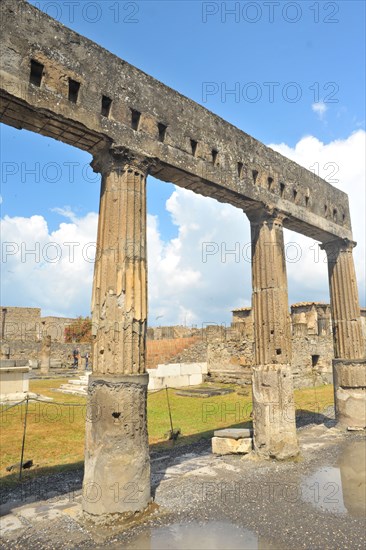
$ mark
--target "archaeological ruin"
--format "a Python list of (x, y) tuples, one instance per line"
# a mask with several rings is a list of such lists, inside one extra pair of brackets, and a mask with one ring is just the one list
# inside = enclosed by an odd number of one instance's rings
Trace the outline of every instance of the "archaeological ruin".
[[(252, 370), (254, 449), (260, 456), (284, 459), (298, 455), (291, 367), (292, 343), (283, 234), (284, 227), (318, 240), (327, 253), (334, 350), (333, 370), (337, 421), (342, 425), (363, 428), (366, 424), (366, 358), (353, 256), (353, 240), (347, 195), (312, 173), (277, 153), (209, 111), (51, 18), (23, 0), (2, 0), (0, 6), (3, 25), (1, 72), (1, 123), (51, 137), (88, 152), (93, 156), (93, 169), (102, 175), (98, 232), (92, 304), (93, 325), (95, 329), (93, 348), (93, 373), (89, 381), (89, 409), (85, 444), (84, 511), (91, 519), (145, 510), (151, 500), (146, 405), (148, 379), (145, 360), (147, 321), (146, 184), (148, 174), (241, 209), (250, 221), (252, 244), (252, 299), (254, 362)], [(133, 498), (116, 498), (110, 488), (117, 485), (129, 495), (134, 488)]]

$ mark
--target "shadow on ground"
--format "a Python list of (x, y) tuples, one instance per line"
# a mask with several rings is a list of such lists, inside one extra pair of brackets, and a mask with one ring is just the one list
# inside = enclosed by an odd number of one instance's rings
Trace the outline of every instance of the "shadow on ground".
[[(22, 481), (19, 481), (19, 471), (10, 474), (3, 479), (0, 491), (0, 515), (7, 514), (16, 503), (30, 503), (61, 496), (70, 493), (75, 494), (81, 490), (83, 475), (83, 460), (59, 466), (57, 465), (52, 467), (23, 471), (22, 476)], [(187, 455), (187, 460), (193, 456), (206, 455), (210, 452), (213, 429), (188, 436), (181, 434), (176, 441), (170, 440), (160, 442), (150, 445), (150, 453), (153, 476), (152, 491), (154, 495), (166, 469), (175, 463), (184, 461)], [(314, 424), (322, 424), (330, 428), (334, 423), (334, 412), (330, 408), (325, 411), (326, 414), (299, 408), (296, 412), (296, 424), (298, 428)], [(229, 428), (252, 428), (252, 421), (232, 424)]]

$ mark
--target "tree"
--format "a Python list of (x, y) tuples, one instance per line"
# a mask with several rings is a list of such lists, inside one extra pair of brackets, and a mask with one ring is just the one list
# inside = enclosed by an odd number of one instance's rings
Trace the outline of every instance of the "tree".
[(92, 331), (91, 333), (92, 323), (89, 317), (84, 318), (80, 316), (74, 322), (67, 326), (65, 328), (64, 334), (66, 343), (88, 343), (92, 341)]

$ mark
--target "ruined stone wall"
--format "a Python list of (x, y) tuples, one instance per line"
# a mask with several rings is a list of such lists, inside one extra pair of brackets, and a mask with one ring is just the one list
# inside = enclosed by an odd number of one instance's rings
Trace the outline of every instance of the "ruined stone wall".
[(191, 345), (187, 347), (176, 355), (171, 358), (171, 363), (203, 363), (207, 362), (207, 343), (205, 338), (199, 338), (196, 342)]
[(1, 338), (5, 343), (14, 341), (37, 342), (41, 339), (42, 335), (47, 335), (51, 336), (52, 341), (64, 342), (64, 333), (66, 326), (70, 325), (75, 319), (71, 318), (51, 316), (41, 317), (41, 309), (37, 308), (0, 306), (0, 332)]
[(209, 376), (213, 381), (236, 382), (243, 384), (251, 384), (251, 367), (253, 363), (254, 351), (253, 327), (251, 330), (246, 316), (244, 323), (236, 322), (231, 328), (221, 327), (207, 327), (207, 360)]
[(90, 344), (66, 344), (64, 341), (64, 332), (65, 328), (76, 319), (71, 318), (55, 317), (41, 317), (41, 308), (13, 307), (0, 306), (1, 318), (0, 332), (1, 336), (1, 359), (30, 360), (35, 367), (40, 362), (42, 343), (42, 338), (48, 335), (51, 336), (51, 364), (63, 364), (68, 365), (72, 363), (72, 352), (75, 347), (78, 347), (83, 355), (86, 351), (90, 352), (91, 347)]
[[(42, 341), (36, 342), (28, 340), (12, 340), (2, 345), (2, 359), (22, 360), (31, 361), (31, 363), (34, 368), (38, 367), (41, 359)], [(91, 353), (91, 344), (72, 344), (56, 342), (51, 342), (51, 366), (62, 365), (70, 366), (73, 362), (73, 358), (72, 353), (76, 346), (79, 349), (82, 356), (87, 352)]]
[(41, 319), (43, 334), (51, 336), (52, 341), (63, 342), (65, 341), (65, 328), (74, 322), (76, 318), (69, 318), (49, 316), (50, 317), (42, 317)]
[[(254, 364), (254, 340), (250, 341), (240, 337), (239, 333), (230, 331), (229, 335), (222, 342), (219, 338), (208, 343), (207, 354), (208, 371), (214, 380), (228, 382), (251, 383), (251, 368)], [(315, 335), (309, 336), (292, 336), (293, 357), (292, 362), (292, 370), (294, 378), (294, 387), (302, 387), (332, 383), (332, 374), (333, 344), (331, 336), (325, 337), (319, 337)]]
[[(313, 302), (303, 302), (291, 306), (292, 336), (292, 367), (295, 388), (323, 384), (332, 382), (332, 360), (334, 356), (329, 304)], [(251, 368), (254, 364), (254, 338), (251, 308), (241, 308), (233, 311), (232, 324), (230, 328), (220, 327), (211, 327), (211, 337), (208, 338), (207, 353), (208, 372), (213, 380), (228, 382), (251, 383)]]
[(292, 370), (294, 378), (294, 387), (303, 387), (333, 383), (332, 374), (332, 361), (334, 355), (332, 335), (326, 336), (308, 335), (310, 336), (300, 337), (293, 336), (292, 341)]
[(0, 320), (0, 334), (2, 339), (9, 340), (23, 340), (38, 341), (41, 328), (41, 312), (40, 308), (14, 307), (0, 306), (0, 311), (1, 315)]

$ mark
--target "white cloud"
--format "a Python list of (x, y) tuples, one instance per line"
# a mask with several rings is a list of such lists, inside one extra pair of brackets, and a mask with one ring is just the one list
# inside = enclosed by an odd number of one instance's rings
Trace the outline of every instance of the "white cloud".
[[(348, 194), (349, 200), (354, 239), (358, 244), (354, 250), (354, 257), (359, 288), (361, 305), (365, 305), (365, 239), (366, 229), (365, 220), (366, 202), (365, 179), (366, 175), (365, 168), (366, 132), (359, 130), (344, 140), (338, 140), (325, 144), (316, 138), (311, 136), (303, 138), (293, 149), (283, 144), (278, 145), (270, 144), (269, 146), (305, 167), (313, 169), (335, 186)], [(294, 236), (307, 253), (299, 264), (288, 264), (288, 271), (290, 286), (294, 283), (308, 289), (308, 299), (312, 288), (316, 294), (327, 286), (327, 282), (324, 278), (324, 267), (326, 262), (324, 253), (320, 253), (319, 262), (315, 261), (317, 254), (314, 250), (309, 250), (309, 244), (310, 240), (300, 235), (287, 232), (287, 239), (292, 238), (290, 235)]]
[[(237, 209), (194, 194), (184, 189), (176, 188), (166, 205), (173, 221), (180, 229), (177, 238), (165, 244), (160, 238), (157, 218), (149, 221), (150, 271), (150, 299), (151, 323), (157, 316), (165, 315), (158, 323), (184, 322), (186, 313), (191, 322), (214, 321), (230, 321), (230, 308), (250, 304), (251, 292), (249, 252), (249, 224), (245, 215)], [(284, 144), (269, 146), (307, 168), (318, 172), (321, 177), (334, 180), (332, 184), (343, 190), (349, 195), (354, 237), (358, 242), (354, 255), (362, 305), (365, 303), (365, 165), (364, 161), (365, 141), (365, 131), (357, 131), (346, 139), (325, 144), (313, 136), (304, 137), (293, 149)], [(327, 265), (325, 253), (319, 249), (318, 243), (297, 233), (285, 231), (285, 236), (290, 303), (305, 300), (329, 300)], [(205, 263), (202, 259), (202, 243), (215, 243), (206, 248), (213, 253), (207, 256)], [(239, 259), (228, 251), (236, 249), (240, 255)]]
[(317, 114), (320, 120), (323, 120), (325, 114), (328, 108), (326, 104), (322, 101), (317, 102), (313, 103), (311, 107), (314, 113), (315, 112)]
[(56, 213), (66, 218), (75, 223), (76, 222), (77, 224), (77, 217), (76, 215), (70, 206), (64, 206), (63, 208), (57, 207), (51, 209), (51, 211)]
[[(166, 242), (160, 233), (158, 217), (148, 215), (149, 285), (150, 324), (200, 324), (206, 322), (230, 322), (230, 309), (251, 304), (250, 244), (249, 223), (244, 213), (238, 209), (198, 195), (177, 187), (166, 203), (166, 208), (178, 230), (178, 236)], [(46, 220), (42, 216), (3, 218), (2, 225), (3, 252), (5, 243), (13, 242), (18, 248), (18, 253), (10, 256), (11, 248), (3, 267), (2, 302), (6, 305), (26, 305), (42, 308), (44, 314), (76, 315), (89, 313), (93, 271), (93, 265), (86, 257), (92, 258), (93, 248), (85, 249), (86, 244), (95, 242), (97, 225), (97, 213), (91, 213), (78, 219), (70, 207), (56, 210), (67, 218), (56, 231), (49, 232)], [(336, 140), (326, 145), (313, 136), (302, 138), (293, 149), (284, 144), (270, 144), (273, 148), (307, 168), (318, 170), (320, 176), (340, 180), (333, 184), (349, 194), (354, 237), (359, 242), (354, 252), (358, 280), (361, 292), (361, 304), (365, 303), (365, 165), (364, 158), (366, 132), (359, 130), (344, 140)], [(324, 255), (313, 241), (301, 235), (285, 231), (288, 261), (289, 298), (291, 303), (301, 300), (329, 300), (327, 267)], [(28, 251), (35, 248), (39, 242), (40, 257), (38, 263)], [(70, 263), (70, 244), (80, 243), (75, 249), (74, 263)], [(61, 258), (55, 263), (45, 261), (45, 257), (61, 253)], [(301, 249), (301, 258), (294, 260)]]
[(73, 216), (73, 223), (61, 223), (57, 231), (49, 232), (47, 223), (43, 216), (36, 215), (29, 218), (5, 216), (1, 221), (2, 249), (2, 290), (1, 303), (7, 305), (41, 307), (43, 315), (56, 315), (71, 316), (89, 313), (93, 270), (93, 256), (95, 252), (95, 244), (97, 224), (97, 214), (91, 213), (80, 219)]

